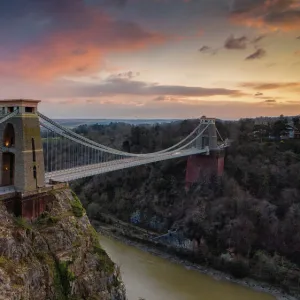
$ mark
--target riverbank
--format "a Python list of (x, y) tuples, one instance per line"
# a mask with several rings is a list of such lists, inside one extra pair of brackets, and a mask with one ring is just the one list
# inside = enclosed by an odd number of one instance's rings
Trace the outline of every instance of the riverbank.
[(277, 288), (265, 283), (260, 282), (249, 278), (237, 279), (230, 275), (220, 271), (215, 270), (209, 267), (205, 267), (190, 261), (184, 257), (185, 255), (172, 247), (167, 246), (157, 242), (154, 242), (148, 239), (149, 233), (145, 230), (135, 226), (116, 220), (117, 221), (109, 224), (100, 222), (92, 222), (98, 232), (104, 235), (118, 240), (124, 243), (138, 248), (153, 255), (159, 256), (173, 262), (183, 265), (187, 268), (192, 269), (213, 277), (214, 279), (228, 281), (262, 292), (268, 293), (274, 296), (278, 300), (295, 300), (299, 299), (299, 296), (294, 297)]

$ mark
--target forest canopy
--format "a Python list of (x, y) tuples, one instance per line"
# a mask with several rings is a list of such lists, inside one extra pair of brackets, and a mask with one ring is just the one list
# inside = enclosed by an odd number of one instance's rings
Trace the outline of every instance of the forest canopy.
[[(86, 208), (90, 218), (97, 220), (102, 213), (112, 214), (121, 220), (130, 222), (133, 215), (139, 213), (139, 226), (163, 233), (172, 228), (179, 228), (188, 239), (202, 241), (203, 248), (198, 251), (206, 252), (208, 256), (220, 257), (232, 253), (258, 276), (270, 281), (280, 282), (284, 278), (298, 284), (299, 279), (300, 249), (300, 139), (281, 139), (282, 135), (287, 129), (287, 121), (282, 117), (270, 124), (258, 125), (253, 120), (247, 119), (234, 122), (217, 122), (217, 127), (223, 138), (228, 138), (233, 141), (226, 154), (224, 176), (220, 180), (215, 179), (195, 184), (187, 193), (184, 188), (186, 158), (181, 158), (101, 175), (76, 181), (72, 186)], [(107, 126), (98, 125), (77, 127), (76, 132), (111, 147), (137, 153), (159, 151), (176, 143), (195, 128), (197, 120), (152, 125), (134, 126), (120, 123)], [(288, 275), (291, 269), (299, 271), (293, 275)], [(300, 126), (296, 118), (295, 125)], [(264, 266), (263, 270), (258, 266)]]

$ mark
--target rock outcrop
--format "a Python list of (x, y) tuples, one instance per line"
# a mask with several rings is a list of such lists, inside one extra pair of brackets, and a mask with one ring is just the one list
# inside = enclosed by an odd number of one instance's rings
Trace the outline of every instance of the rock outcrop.
[(74, 193), (68, 189), (53, 191), (46, 212), (33, 222), (29, 222), (21, 218), (15, 217), (8, 213), (3, 203), (0, 203), (0, 300), (65, 300), (69, 299), (76, 300), (126, 300), (125, 289), (121, 279), (118, 267), (113, 263), (99, 244), (98, 235), (90, 223), (80, 202)]

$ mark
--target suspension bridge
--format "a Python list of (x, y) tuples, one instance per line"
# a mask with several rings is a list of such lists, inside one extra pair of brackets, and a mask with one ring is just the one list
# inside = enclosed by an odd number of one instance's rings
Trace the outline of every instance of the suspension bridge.
[(218, 175), (222, 175), (224, 166), (224, 150), (228, 145), (220, 136), (216, 127), (215, 119), (203, 117), (199, 119), (199, 122), (189, 134), (171, 147), (151, 153), (132, 153), (112, 148), (87, 138), (65, 127), (44, 115), (38, 111), (39, 100), (0, 100), (0, 200), (3, 200), (8, 210), (16, 215), (31, 219), (35, 218), (45, 211), (49, 200), (49, 190), (59, 188), (73, 180), (161, 161), (183, 157), (187, 157), (186, 177), (186, 184), (187, 188), (199, 179), (199, 175), (205, 171)]
[(80, 135), (45, 116), (37, 110), (37, 101), (14, 100), (3, 103), (2, 114), (0, 121), (0, 132), (3, 140), (0, 150), (2, 154), (2, 186), (14, 185), (18, 190), (18, 183), (15, 176), (18, 165), (17, 161), (24, 152), (31, 152), (29, 156), (20, 161), (23, 166), (27, 164), (29, 168), (20, 172), (26, 176), (31, 172), (35, 187), (52, 182), (65, 182), (118, 170), (181, 157), (197, 155), (209, 155), (211, 151), (219, 150), (227, 146), (224, 142), (219, 143), (217, 137), (218, 131), (215, 125), (215, 119), (209, 118), (201, 118), (198, 125), (190, 134), (174, 145), (166, 149), (151, 153), (131, 153), (111, 148)]

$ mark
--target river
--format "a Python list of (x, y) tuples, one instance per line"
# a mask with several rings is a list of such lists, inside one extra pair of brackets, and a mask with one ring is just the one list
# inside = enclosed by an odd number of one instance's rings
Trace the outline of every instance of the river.
[(182, 265), (174, 263), (160, 257), (155, 256), (139, 249), (100, 235), (100, 241), (102, 246), (114, 262), (120, 266), (122, 277), (126, 287), (127, 295), (129, 300), (138, 300), (142, 298), (146, 300), (274, 300), (275, 298), (269, 294), (261, 293), (228, 281), (217, 280), (207, 275), (202, 274), (197, 271), (188, 269)]

